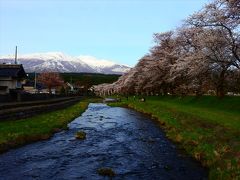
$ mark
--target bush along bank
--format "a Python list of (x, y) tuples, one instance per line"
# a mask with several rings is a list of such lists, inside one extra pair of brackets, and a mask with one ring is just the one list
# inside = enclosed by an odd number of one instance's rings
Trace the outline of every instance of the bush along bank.
[(202, 163), (202, 165), (209, 168), (209, 179), (240, 179), (240, 97), (227, 97), (220, 100), (215, 97), (203, 97), (199, 98), (193, 97), (164, 97), (147, 97), (145, 102), (139, 101), (137, 97), (121, 98), (123, 102), (113, 103), (109, 104), (112, 106), (119, 106), (132, 108), (138, 111), (151, 115), (153, 119), (156, 119), (159, 124), (165, 131), (168, 138), (179, 144), (180, 148), (185, 148), (186, 152)]
[(32, 142), (40, 140), (44, 140), (50, 138), (54, 133), (59, 131), (62, 129), (67, 129), (67, 124), (77, 117), (81, 115), (87, 108), (89, 103), (97, 101), (97, 99), (83, 99), (83, 100), (74, 105), (64, 109), (46, 113), (29, 118), (20, 120), (15, 120), (11, 121), (9, 120), (4, 122), (0, 122), (0, 153), (4, 152), (10, 149)]

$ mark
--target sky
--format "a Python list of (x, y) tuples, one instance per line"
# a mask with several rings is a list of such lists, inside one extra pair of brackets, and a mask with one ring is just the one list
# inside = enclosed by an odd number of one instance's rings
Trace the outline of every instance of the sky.
[(209, 0), (0, 0), (0, 55), (7, 55), (14, 54), (16, 44), (17, 45), (19, 54), (24, 54), (46, 52), (62, 52), (68, 55), (76, 56), (83, 55), (90, 55), (99, 58), (111, 60), (121, 64), (126, 64), (131, 66), (135, 65), (140, 58), (145, 55), (154, 44), (153, 39), (153, 33), (158, 33), (168, 31), (180, 26), (184, 19), (193, 13), (201, 9)]

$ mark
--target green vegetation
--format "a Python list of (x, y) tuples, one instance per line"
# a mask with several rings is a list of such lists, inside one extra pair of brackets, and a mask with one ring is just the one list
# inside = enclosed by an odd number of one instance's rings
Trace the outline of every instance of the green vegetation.
[(140, 102), (137, 97), (135, 98), (131, 97), (127, 99), (122, 97), (122, 102), (109, 104), (113, 106), (127, 106), (144, 113), (151, 114), (152, 116), (166, 132), (167, 137), (176, 142), (188, 153), (201, 162), (204, 166), (209, 167), (209, 179), (236, 179), (240, 178), (240, 97), (226, 97), (222, 99), (219, 99), (215, 97), (206, 96), (198, 98), (196, 97), (177, 97), (163, 96), (161, 97), (147, 97), (145, 102)]
[(49, 138), (52, 134), (61, 130), (62, 129), (67, 128), (67, 124), (82, 113), (84, 112), (88, 105), (92, 101), (96, 101), (93, 99), (85, 99), (78, 103), (65, 109), (59, 110), (44, 114), (39, 115), (29, 118), (20, 120), (0, 122), (0, 153), (7, 150), (27, 143), (45, 139)]
[(82, 131), (80, 131), (76, 133), (75, 138), (78, 139), (82, 140), (86, 139), (86, 133)]
[(103, 74), (91, 73), (61, 73), (62, 78), (63, 76), (64, 81), (73, 82), (78, 82), (76, 81), (84, 82), (88, 81), (88, 83), (92, 85), (96, 85), (104, 83), (112, 83), (116, 81), (117, 81), (120, 76), (120, 75)]
[(114, 171), (110, 168), (101, 168), (97, 170), (98, 174), (102, 176), (106, 176), (113, 177), (116, 175)]
[[(103, 74), (91, 73), (60, 73), (60, 75), (64, 80), (66, 82), (72, 82), (74, 83), (79, 82), (85, 84), (87, 83), (91, 85), (96, 85), (104, 83), (112, 83), (116, 81), (117, 81), (120, 76), (120, 75)], [(27, 73), (29, 74), (28, 78), (33, 81), (34, 79), (34, 73)]]

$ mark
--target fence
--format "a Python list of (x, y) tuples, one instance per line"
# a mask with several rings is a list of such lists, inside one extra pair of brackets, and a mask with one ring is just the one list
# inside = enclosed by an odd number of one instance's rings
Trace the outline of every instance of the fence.
[(47, 100), (50, 99), (62, 97), (66, 97), (64, 95), (48, 94), (37, 94), (15, 93), (11, 93), (13, 94), (1, 95), (0, 96), (0, 103), (20, 102), (31, 101)]

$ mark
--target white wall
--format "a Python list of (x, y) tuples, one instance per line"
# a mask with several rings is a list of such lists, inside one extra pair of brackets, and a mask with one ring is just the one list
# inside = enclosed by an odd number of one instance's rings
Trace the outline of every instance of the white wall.
[(11, 79), (11, 78), (0, 77), (0, 86), (6, 86), (8, 87), (5, 92), (2, 90), (1, 89), (0, 94), (5, 94), (5, 93), (9, 93), (9, 89), (12, 89), (21, 88), (22, 84), (21, 81)]

